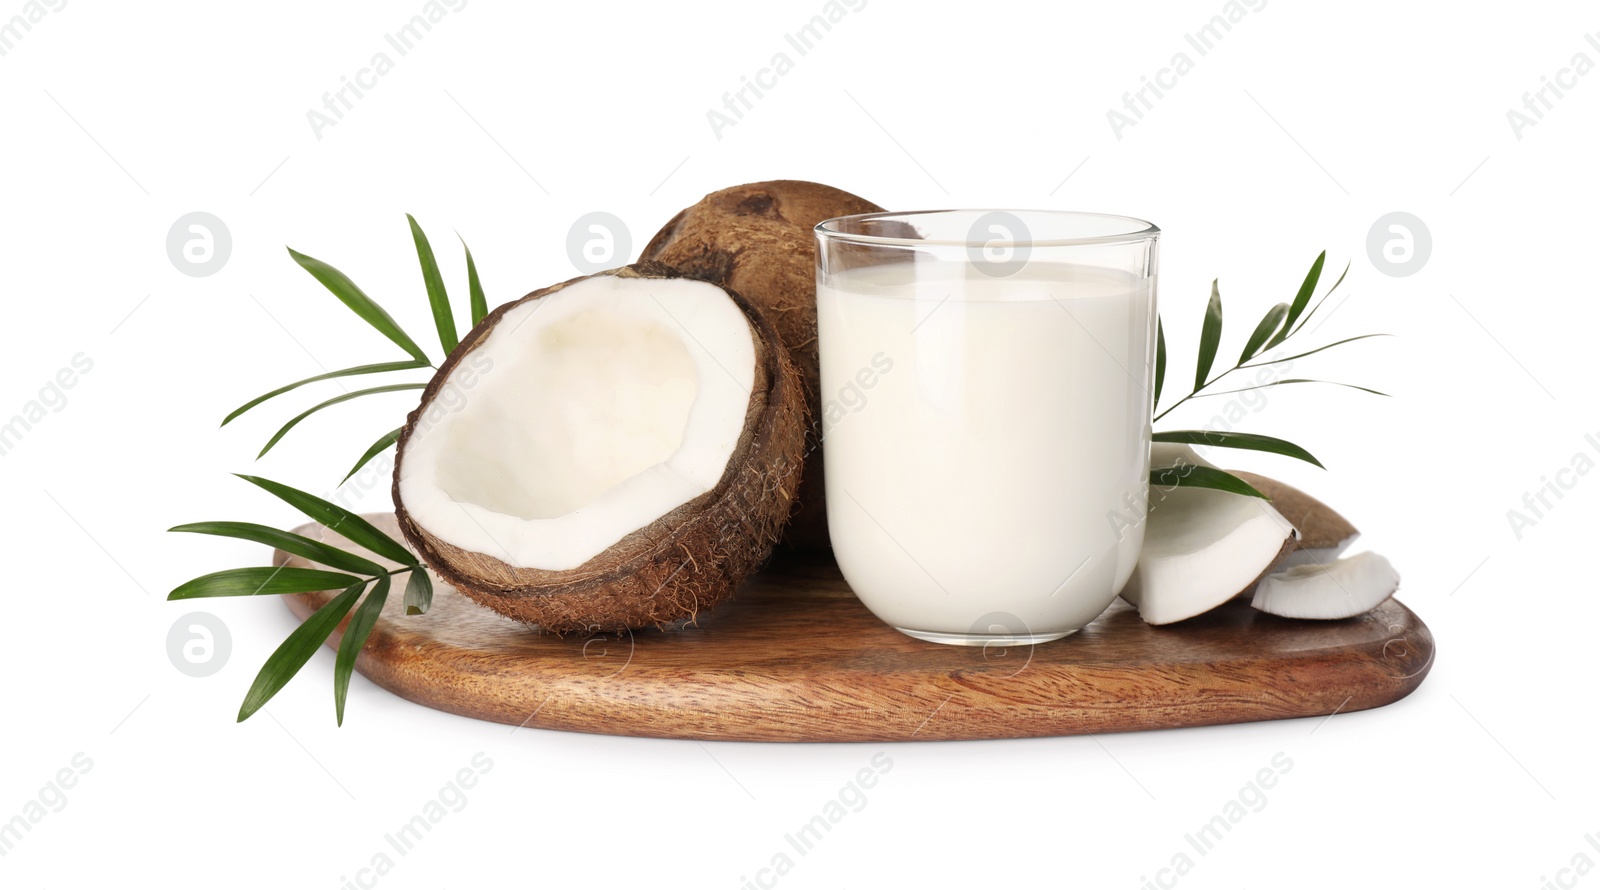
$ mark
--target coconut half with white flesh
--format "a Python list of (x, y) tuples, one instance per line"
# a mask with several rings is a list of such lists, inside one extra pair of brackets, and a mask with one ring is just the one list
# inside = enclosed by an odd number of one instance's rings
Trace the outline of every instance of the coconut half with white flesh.
[(1229, 470), (1235, 475), (1243, 479), (1269, 498), (1274, 508), (1294, 525), (1300, 535), (1295, 548), (1283, 557), (1273, 569), (1277, 571), (1300, 565), (1319, 565), (1331, 563), (1340, 557), (1359, 536), (1358, 529), (1343, 516), (1321, 501), (1294, 487), (1274, 479), (1243, 471)]
[(726, 597), (766, 559), (791, 509), (805, 448), (805, 405), (799, 378), (770, 323), (740, 297), (718, 285), (683, 277), (668, 267), (646, 262), (547, 287), (494, 311), (468, 334), (435, 375), (399, 437), (393, 491), (401, 530), (423, 560), (461, 593), (500, 613), (556, 633), (610, 631), (690, 620)]
[(1268, 574), (1257, 586), (1252, 602), (1254, 608), (1280, 617), (1304, 619), (1345, 619), (1369, 611), (1391, 597), (1399, 587), (1399, 575), (1387, 558), (1369, 551), (1319, 565), (1307, 564)]
[[(1199, 615), (1248, 590), (1293, 547), (1298, 536), (1293, 525), (1266, 500), (1212, 489), (1177, 486), (1167, 489), (1151, 486), (1145, 536), (1139, 560), (1120, 596), (1138, 608), (1141, 618), (1152, 625), (1169, 624)], [(1187, 445), (1156, 443), (1151, 446), (1151, 468), (1194, 466), (1212, 467)]]

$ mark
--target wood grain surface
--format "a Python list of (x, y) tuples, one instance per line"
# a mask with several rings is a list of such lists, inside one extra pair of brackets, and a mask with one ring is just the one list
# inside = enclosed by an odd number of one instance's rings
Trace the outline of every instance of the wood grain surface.
[[(878, 621), (854, 597), (830, 560), (787, 560), (771, 565), (729, 601), (691, 626), (578, 639), (549, 636), (483, 609), (440, 582), (429, 614), (405, 618), (398, 596), (391, 596), (356, 667), (381, 688), (428, 707), (500, 723), (569, 731), (707, 740), (866, 741), (1014, 738), (1180, 727), (1323, 715), (1378, 707), (1402, 699), (1421, 684), (1434, 660), (1433, 637), (1420, 618), (1395, 599), (1358, 618), (1327, 622), (1286, 620), (1256, 612), (1242, 598), (1188, 622), (1149, 627), (1120, 599), (1089, 627), (1065, 639), (1025, 648), (969, 648), (927, 643), (904, 636)], [(330, 593), (284, 597), (302, 619), (331, 597)], [(315, 525), (297, 531), (357, 550)], [(374, 524), (394, 532), (393, 516), (373, 515)], [(279, 551), (276, 563), (306, 564)]]

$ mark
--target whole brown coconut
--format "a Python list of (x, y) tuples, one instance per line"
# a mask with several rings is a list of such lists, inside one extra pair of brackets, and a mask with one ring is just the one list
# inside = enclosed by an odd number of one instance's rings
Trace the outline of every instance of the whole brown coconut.
[(822, 549), (828, 546), (823, 477), (820, 380), (817, 344), (814, 227), (824, 219), (880, 211), (884, 209), (853, 194), (815, 182), (779, 180), (746, 184), (711, 193), (673, 217), (646, 245), (640, 259), (661, 261), (690, 276), (718, 284), (745, 296), (771, 320), (801, 374), (810, 418), (808, 441), (796, 511), (784, 533), (784, 544), (799, 549)]
[[(548, 287), (496, 309), (461, 340), (425, 390), (419, 407), (410, 414), (398, 442), (393, 490), (400, 529), (417, 554), (447, 582), (486, 608), (555, 633), (616, 631), (653, 625), (663, 627), (688, 619), (728, 597), (764, 561), (779, 538), (797, 488), (776, 469), (799, 463), (805, 446), (804, 411), (800, 380), (768, 318), (735, 293), (727, 294), (748, 319), (755, 346), (755, 375), (742, 434), (716, 487), (634, 531), (575, 569), (554, 571), (515, 566), (488, 554), (468, 551), (445, 542), (413, 519), (400, 492), (411, 437), (452, 375), (511, 310), (597, 276), (586, 276)], [(682, 279), (680, 272), (658, 264), (642, 263), (597, 274), (628, 279)], [(646, 287), (638, 299), (652, 299)]]

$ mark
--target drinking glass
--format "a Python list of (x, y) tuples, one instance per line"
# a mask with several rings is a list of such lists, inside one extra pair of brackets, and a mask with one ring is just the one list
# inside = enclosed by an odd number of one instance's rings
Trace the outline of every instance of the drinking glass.
[(1054, 211), (943, 210), (859, 215), (826, 220), (817, 226), (817, 290), (827, 513), (834, 552), (846, 581), (873, 614), (905, 634), (933, 642), (970, 645), (1032, 644), (1061, 638), (1087, 625), (1111, 603), (1131, 575), (1144, 537), (1156, 324), (1156, 277), (1159, 230), (1148, 222), (1123, 216)]

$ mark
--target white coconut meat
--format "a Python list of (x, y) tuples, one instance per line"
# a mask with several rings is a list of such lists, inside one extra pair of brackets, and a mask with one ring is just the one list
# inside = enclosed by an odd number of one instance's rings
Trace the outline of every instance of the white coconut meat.
[(1281, 617), (1307, 619), (1344, 619), (1367, 612), (1391, 597), (1398, 590), (1399, 574), (1384, 556), (1368, 551), (1320, 565), (1301, 565), (1267, 575), (1257, 587), (1252, 603), (1253, 608)]
[(491, 555), (515, 567), (560, 571), (578, 567), (630, 534), (717, 486), (743, 433), (756, 373), (755, 335), (743, 312), (720, 287), (689, 279), (653, 279), (595, 276), (510, 309), (474, 351), (464, 356), (412, 432), (398, 479), (399, 498), (414, 521), (440, 539), (464, 550)]
[[(1152, 485), (1143, 547), (1133, 574), (1120, 596), (1138, 608), (1141, 618), (1152, 625), (1181, 621), (1216, 607), (1247, 590), (1274, 563), (1297, 534), (1292, 524), (1265, 500), (1216, 490), (1181, 486), (1165, 490)], [(1156, 442), (1151, 448), (1152, 468), (1180, 466), (1212, 466), (1187, 446)]]

